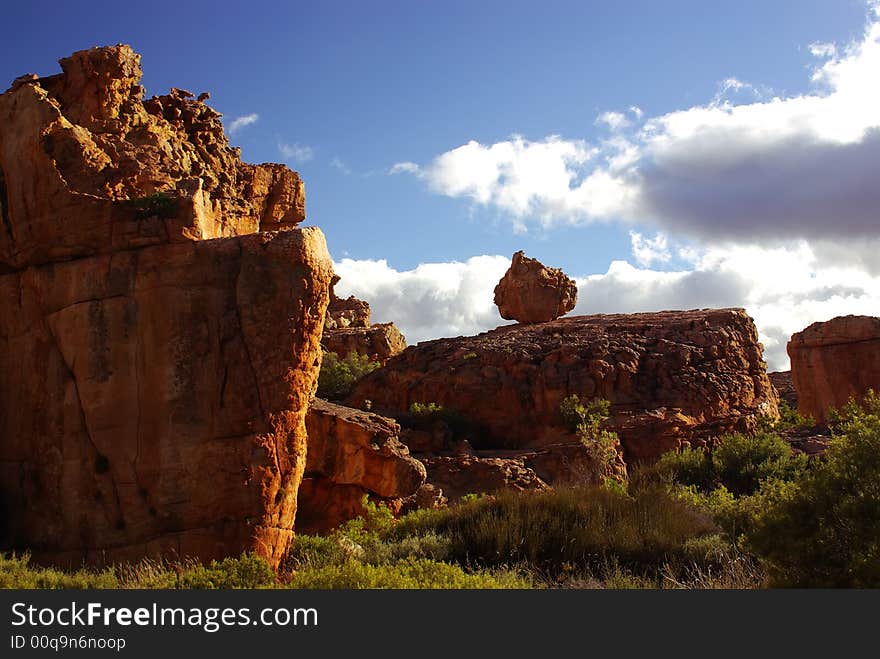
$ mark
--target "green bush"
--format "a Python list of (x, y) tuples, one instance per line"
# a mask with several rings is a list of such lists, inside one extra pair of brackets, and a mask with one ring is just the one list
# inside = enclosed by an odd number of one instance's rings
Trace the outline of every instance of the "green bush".
[(208, 566), (196, 565), (181, 574), (179, 587), (189, 589), (248, 589), (273, 587), (276, 582), (276, 575), (263, 558), (252, 554), (244, 554), (239, 558), (226, 558), (220, 561), (212, 561)]
[(132, 564), (122, 564), (99, 570), (81, 569), (71, 573), (53, 568), (30, 566), (30, 556), (0, 556), (0, 588), (45, 589), (109, 589), (132, 588), (142, 589), (207, 588), (252, 588), (275, 587), (277, 577), (263, 558), (250, 554), (244, 554), (238, 558), (227, 558), (221, 561), (212, 561), (207, 567), (195, 561), (180, 563), (170, 563), (145, 560)]
[(781, 585), (824, 587), (880, 587), (880, 397), (869, 391), (861, 406), (852, 401), (833, 416), (834, 438), (823, 460), (799, 481), (756, 515), (754, 529), (747, 535), (749, 546), (768, 562), (776, 582)]
[(374, 565), (351, 561), (336, 565), (329, 565), (319, 568), (294, 574), (288, 584), (291, 588), (314, 589), (520, 589), (533, 587), (530, 581), (511, 572), (483, 573), (466, 573), (461, 567), (423, 558), (401, 560), (391, 565)]
[(791, 481), (800, 477), (808, 467), (809, 459), (805, 454), (794, 454), (786, 441), (774, 433), (759, 432), (753, 435), (733, 434), (722, 436), (711, 451), (700, 448), (686, 448), (680, 451), (664, 454), (656, 465), (656, 471), (664, 477), (681, 485), (692, 486), (702, 493), (709, 493), (722, 485), (735, 496), (754, 495), (763, 480), (776, 480)]
[(142, 197), (129, 200), (128, 203), (135, 211), (135, 219), (142, 220), (150, 217), (169, 218), (173, 217), (177, 214), (178, 206), (178, 202), (177, 198), (165, 192), (156, 192)]
[(420, 524), (411, 524), (409, 529), (424, 533), (428, 527), (450, 539), (449, 556), (464, 565), (487, 567), (526, 565), (549, 574), (558, 574), (572, 564), (582, 570), (602, 570), (612, 559), (627, 569), (657, 573), (663, 565), (692, 559), (684, 545), (690, 540), (718, 532), (710, 517), (691, 506), (668, 495), (661, 489), (647, 490), (632, 497), (604, 487), (580, 487), (533, 493), (504, 492), (450, 508), (440, 514), (425, 516)]
[(30, 565), (30, 558), (29, 554), (19, 555), (6, 555), (0, 554), (0, 588), (7, 589), (87, 589), (98, 588), (103, 589), (120, 587), (119, 580), (112, 569), (100, 571), (80, 570), (70, 573), (52, 568), (36, 567)]
[(381, 366), (379, 362), (369, 360), (367, 356), (356, 353), (350, 353), (342, 360), (335, 352), (328, 352), (324, 354), (318, 380), (318, 386), (317, 395), (328, 400), (341, 400), (348, 396), (358, 381)]
[(602, 399), (594, 399), (582, 404), (577, 395), (570, 395), (564, 399), (560, 405), (560, 413), (567, 426), (578, 435), (591, 460), (593, 473), (585, 474), (587, 480), (600, 481), (614, 471), (613, 467), (618, 461), (619, 439), (615, 433), (606, 430), (602, 427), (608, 418), (610, 410), (610, 401)]

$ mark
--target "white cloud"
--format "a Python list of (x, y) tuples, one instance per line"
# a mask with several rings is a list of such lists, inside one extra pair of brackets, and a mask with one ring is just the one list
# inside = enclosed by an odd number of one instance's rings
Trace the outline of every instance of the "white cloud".
[[(812, 323), (847, 314), (880, 315), (880, 278), (852, 268), (823, 265), (806, 242), (793, 247), (769, 249), (754, 247), (715, 248), (689, 254), (693, 264), (689, 269), (666, 272), (637, 267), (625, 261), (613, 261), (605, 273), (578, 277), (578, 303), (572, 314), (617, 313), (717, 307), (743, 307), (754, 318), (765, 349), (764, 355), (770, 370), (788, 369), (786, 345), (791, 335)], [(336, 290), (340, 296), (354, 295), (371, 303), (374, 322), (395, 322), (411, 344), (434, 338), (475, 334), (504, 324), (493, 302), (493, 289), (509, 265), (509, 258), (501, 256), (476, 256), (464, 262), (422, 264), (413, 270), (397, 271), (385, 261), (343, 259), (334, 266), (341, 279)]]
[(655, 263), (663, 263), (671, 261), (671, 253), (667, 244), (667, 239), (665, 235), (658, 233), (654, 238), (650, 239), (645, 238), (639, 233), (631, 230), (629, 234), (631, 242), (632, 253), (637, 263), (644, 267), (648, 267)]
[(346, 258), (334, 263), (335, 272), (342, 278), (335, 288), (335, 293), (341, 297), (352, 295), (370, 302), (373, 322), (394, 322), (404, 334), (409, 344), (434, 338), (472, 334), (504, 324), (493, 301), (495, 286), (510, 265), (510, 257), (494, 256), (475, 256), (464, 262), (436, 263), (421, 264), (413, 270), (399, 271), (393, 268), (384, 260), (355, 260)]
[(394, 164), (389, 170), (387, 174), (393, 175), (403, 173), (409, 173), (414, 175), (418, 175), (421, 173), (421, 169), (416, 163), (407, 161)]
[(314, 148), (296, 143), (290, 144), (279, 142), (278, 148), (284, 158), (292, 161), (295, 163), (303, 163), (310, 160), (314, 157)]
[(617, 112), (610, 111), (600, 114), (596, 121), (597, 124), (606, 124), (613, 132), (632, 125), (630, 121), (623, 113)]
[(334, 157), (330, 162), (330, 165), (341, 172), (346, 175), (350, 175), (352, 172), (348, 165), (338, 157)]
[[(876, 173), (880, 152), (880, 5), (876, 4), (862, 39), (843, 47), (814, 43), (810, 52), (821, 58), (812, 71), (813, 91), (799, 95), (765, 98), (763, 91), (732, 77), (722, 81), (719, 94), (705, 104), (645, 119), (635, 108), (628, 113), (606, 112), (597, 119), (613, 129), (609, 138), (595, 143), (553, 136), (536, 141), (517, 136), (489, 145), (473, 140), (439, 155), (427, 164), (399, 163), (391, 171), (416, 174), (438, 193), (502, 210), (515, 226), (589, 223), (596, 220), (635, 221), (710, 244), (733, 241), (757, 244), (802, 239), (859, 245), (880, 230), (880, 190)], [(763, 100), (735, 103), (727, 97), (744, 91)], [(876, 265), (880, 256), (867, 254)]]
[(258, 122), (259, 116), (257, 113), (250, 114), (234, 118), (229, 124), (227, 131), (230, 136), (234, 135), (239, 132), (243, 128)]

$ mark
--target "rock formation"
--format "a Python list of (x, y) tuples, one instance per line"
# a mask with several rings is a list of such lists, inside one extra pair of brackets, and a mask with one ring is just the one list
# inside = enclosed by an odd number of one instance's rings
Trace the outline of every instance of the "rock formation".
[(569, 278), (559, 269), (546, 267), (537, 260), (526, 257), (521, 250), (513, 254), (511, 266), (494, 289), (494, 302), (498, 306), (501, 317), (510, 320), (516, 320), (521, 323), (537, 323), (555, 320), (573, 309), (577, 301), (577, 287), (574, 281)]
[(522, 449), (577, 442), (562, 420), (558, 407), (564, 398), (575, 393), (583, 400), (602, 397), (612, 402), (609, 429), (619, 433), (627, 462), (652, 460), (686, 442), (703, 445), (725, 431), (753, 429), (760, 415), (777, 416), (777, 399), (767, 376), (754, 323), (742, 309), (692, 311), (571, 317), (541, 324), (505, 326), (476, 336), (428, 341), (411, 347), (359, 383), (347, 403), (358, 408), (368, 399), (376, 412), (398, 417), (407, 413), (412, 403), (434, 402), (466, 419), (474, 428), (469, 442), (477, 449)]
[(828, 409), (840, 407), (852, 397), (861, 398), (869, 388), (880, 391), (880, 318), (875, 317), (850, 315), (835, 318), (826, 322), (817, 322), (792, 336), (786, 348), (791, 359), (791, 374), (797, 392), (798, 408), (801, 414), (811, 416), (822, 424), (826, 421)]
[(62, 75), (21, 77), (0, 98), (0, 502), (3, 508), (0, 549), (29, 549), (37, 559), (69, 564), (110, 562), (152, 556), (214, 558), (254, 549), (276, 565), (291, 541), (298, 489), (305, 466), (305, 416), (320, 364), (320, 340), (333, 265), (319, 229), (291, 229), (304, 217), (304, 192), (299, 176), (282, 165), (246, 165), (228, 144), (218, 114), (183, 90), (142, 102), (140, 59), (128, 45), (80, 51), (61, 61)]
[(393, 323), (383, 323), (371, 324), (371, 313), (369, 304), (352, 296), (346, 299), (337, 297), (333, 288), (341, 278), (334, 276), (331, 286), (330, 298), (322, 341), (324, 349), (341, 357), (354, 353), (367, 356), (370, 361), (377, 361), (383, 364), (390, 358), (402, 352), (406, 347), (405, 338)]
[(794, 386), (791, 371), (780, 371), (778, 372), (769, 372), (768, 376), (776, 392), (780, 402), (784, 401), (795, 411), (798, 407), (797, 392)]
[(426, 474), (424, 465), (410, 456), (408, 448), (398, 440), (400, 427), (394, 420), (327, 402), (316, 398), (312, 403), (307, 417), (308, 445), (306, 473), (299, 493), (297, 531), (309, 533), (326, 531), (363, 513), (361, 502), (364, 494), (397, 505), (397, 500), (412, 496), (425, 482)]

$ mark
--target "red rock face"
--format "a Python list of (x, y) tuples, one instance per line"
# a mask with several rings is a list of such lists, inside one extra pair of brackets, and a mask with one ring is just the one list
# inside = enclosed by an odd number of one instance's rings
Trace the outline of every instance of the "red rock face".
[(538, 325), (505, 326), (477, 336), (435, 340), (414, 345), (360, 382), (347, 403), (358, 408), (368, 399), (375, 411), (395, 417), (406, 413), (413, 402), (435, 402), (460, 415), (479, 429), (470, 441), (477, 449), (538, 447), (578, 441), (565, 427), (559, 412), (560, 402), (573, 393), (584, 399), (605, 398), (612, 402), (609, 429), (619, 433), (627, 461), (651, 461), (686, 442), (705, 443), (725, 431), (753, 429), (760, 415), (777, 416), (777, 398), (768, 379), (754, 323), (743, 310), (735, 309), (694, 311), (572, 317)]
[[(293, 227), (304, 219), (304, 189), (299, 176), (282, 165), (249, 165), (240, 162), (238, 149), (230, 148), (217, 112), (180, 89), (144, 102), (139, 57), (128, 45), (81, 51), (61, 61), (65, 73), (45, 78), (23, 77), (0, 97), (0, 192), (3, 220), (0, 224), (0, 264), (15, 269), (29, 265), (107, 253), (155, 244), (224, 237)], [(159, 193), (159, 200), (147, 197)]]
[(364, 493), (379, 501), (401, 499), (413, 495), (426, 480), (425, 466), (410, 455), (408, 448), (399, 441), (400, 427), (394, 420), (316, 399), (311, 404), (307, 418), (308, 452), (306, 475), (299, 494), (297, 529), (305, 533), (324, 532), (364, 513), (361, 503)]
[(526, 257), (521, 250), (513, 255), (511, 265), (494, 290), (494, 302), (498, 306), (501, 317), (510, 320), (516, 320), (522, 323), (539, 323), (553, 320), (572, 310), (577, 303), (577, 288), (575, 282), (569, 278), (559, 269), (546, 267), (537, 260)]
[(47, 78), (26, 77), (0, 98), (0, 500), (3, 508), (0, 549), (29, 549), (37, 559), (68, 564), (112, 562), (149, 556), (213, 558), (254, 550), (276, 565), (292, 540), (297, 491), (305, 466), (305, 416), (320, 362), (320, 338), (333, 268), (322, 233), (316, 228), (249, 235), (264, 227), (289, 229), (302, 218), (302, 187), (296, 174), (279, 165), (243, 165), (226, 141), (216, 112), (181, 91), (143, 103), (138, 56), (125, 46), (79, 52), (61, 62), (65, 73)]
[(786, 348), (791, 359), (791, 374), (797, 393), (798, 408), (801, 414), (812, 416), (817, 422), (824, 423), (827, 419), (828, 408), (842, 406), (852, 397), (861, 398), (870, 388), (880, 392), (880, 318), (867, 316), (843, 316), (824, 322), (818, 322), (793, 335)]

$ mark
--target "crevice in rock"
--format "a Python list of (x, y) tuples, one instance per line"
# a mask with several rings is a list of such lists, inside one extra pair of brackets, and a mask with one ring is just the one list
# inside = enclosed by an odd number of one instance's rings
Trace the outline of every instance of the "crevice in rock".
[[(78, 385), (75, 375), (73, 364), (68, 364), (61, 349), (60, 342), (58, 338), (52, 330), (51, 325), (44, 320), (46, 328), (46, 332), (52, 339), (55, 349), (61, 357), (61, 362), (67, 371), (68, 376), (74, 388), (83, 431), (96, 456), (96, 460), (100, 457), (105, 457), (98, 447), (93, 438), (88, 423)], [(121, 512), (122, 507), (117, 485), (112, 470), (112, 464), (109, 470), (100, 476), (105, 476), (109, 478), (114, 494), (117, 510)]]
[(15, 244), (15, 238), (9, 212), (8, 194), (6, 184), (5, 172), (0, 167), (0, 222), (11, 243)]

